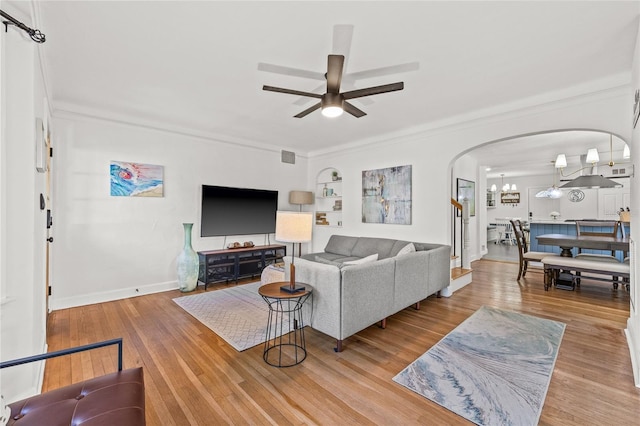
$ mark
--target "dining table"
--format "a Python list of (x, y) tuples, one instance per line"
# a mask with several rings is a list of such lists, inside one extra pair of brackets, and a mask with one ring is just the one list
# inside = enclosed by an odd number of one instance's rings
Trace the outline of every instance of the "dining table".
[(629, 236), (619, 237), (582, 235), (554, 234), (543, 234), (535, 237), (539, 245), (545, 245), (558, 246), (562, 249), (560, 255), (564, 257), (573, 257), (572, 249), (576, 248), (611, 251), (620, 251), (627, 254), (629, 250)]

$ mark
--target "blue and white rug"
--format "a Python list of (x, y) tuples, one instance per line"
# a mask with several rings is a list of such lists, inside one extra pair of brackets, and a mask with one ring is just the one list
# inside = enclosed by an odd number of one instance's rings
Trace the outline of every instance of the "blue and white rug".
[(536, 425), (540, 416), (565, 328), (564, 323), (489, 307), (483, 306), (424, 354), (393, 378), (394, 381), (479, 425)]

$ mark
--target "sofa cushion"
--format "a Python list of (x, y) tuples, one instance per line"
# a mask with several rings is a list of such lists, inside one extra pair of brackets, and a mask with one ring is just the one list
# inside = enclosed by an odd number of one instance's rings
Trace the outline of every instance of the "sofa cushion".
[[(357, 237), (346, 236), (336, 235), (332, 235), (327, 243), (325, 248), (325, 252), (330, 253), (336, 254), (344, 256), (351, 256), (353, 248), (358, 241)], [(363, 257), (362, 255), (357, 257)]]
[(380, 259), (391, 257), (391, 251), (396, 240), (383, 238), (359, 237), (351, 253), (352, 256), (365, 257), (377, 253)]
[(341, 267), (342, 263), (327, 259), (323, 257), (319, 256), (315, 256), (315, 257), (314, 261), (325, 264), (332, 265), (337, 267)]
[(378, 260), (378, 254), (376, 253), (372, 255), (371, 255), (355, 260), (347, 261), (343, 262), (343, 265), (356, 265), (373, 262)]
[[(399, 256), (411, 253), (416, 252), (415, 245), (412, 243), (408, 243), (398, 251), (395, 255), (395, 256)], [(394, 247), (395, 249), (395, 244)]]

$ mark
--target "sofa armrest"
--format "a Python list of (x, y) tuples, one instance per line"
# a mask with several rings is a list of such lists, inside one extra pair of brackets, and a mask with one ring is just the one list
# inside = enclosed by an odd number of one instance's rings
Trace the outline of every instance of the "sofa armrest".
[[(304, 303), (303, 310), (305, 320), (309, 319), (309, 325), (315, 329), (338, 339), (340, 327), (340, 312), (339, 308), (341, 303), (340, 269), (333, 265), (325, 264), (300, 258), (296, 258), (294, 262), (296, 281), (309, 285), (314, 289), (311, 299), (312, 303)], [(289, 280), (289, 266), (292, 258), (288, 256), (284, 258), (285, 264), (285, 280)]]
[(448, 245), (439, 245), (427, 251), (430, 255), (429, 260), (428, 291), (429, 296), (449, 286), (451, 282), (451, 247)]

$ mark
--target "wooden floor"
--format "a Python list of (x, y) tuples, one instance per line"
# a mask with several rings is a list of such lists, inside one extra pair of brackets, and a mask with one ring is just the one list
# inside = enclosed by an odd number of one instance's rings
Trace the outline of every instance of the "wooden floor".
[[(565, 322), (567, 326), (540, 420), (542, 425), (637, 425), (640, 421), (640, 390), (634, 386), (629, 353), (624, 334), (629, 308), (629, 295), (622, 289), (615, 291), (606, 284), (584, 280), (579, 291), (543, 290), (542, 273), (532, 269), (520, 283), (515, 281), (517, 264), (482, 260), (473, 263), (473, 282), (449, 298), (430, 297), (422, 303), (419, 311), (409, 308), (389, 318), (386, 330), (373, 326), (346, 340), (344, 352), (333, 353), (334, 339), (307, 327), (308, 358), (299, 366), (281, 369), (264, 364), (261, 345), (240, 353), (176, 305), (172, 299), (183, 295), (174, 291), (106, 303), (56, 311), (51, 314), (48, 340), (50, 351), (122, 336), (124, 340), (124, 367), (144, 366), (146, 393), (147, 425), (288, 424), (377, 424), (381, 425), (438, 424), (468, 424), (465, 420), (393, 382), (393, 377), (484, 304)], [(115, 348), (107, 348), (47, 362), (44, 391), (116, 370)], [(226, 287), (218, 284), (207, 291)]]

